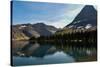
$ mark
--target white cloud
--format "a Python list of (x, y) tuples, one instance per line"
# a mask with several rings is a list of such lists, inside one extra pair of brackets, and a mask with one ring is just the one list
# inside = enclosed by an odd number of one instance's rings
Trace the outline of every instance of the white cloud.
[(67, 25), (67, 21), (65, 20), (61, 20), (59, 21), (53, 22), (47, 25), (51, 25), (54, 26), (58, 28), (63, 28)]
[(84, 5), (78, 5), (80, 6), (75, 6), (63, 9), (61, 9), (63, 10), (59, 12), (61, 12), (60, 15), (55, 16), (47, 19), (46, 20), (42, 19), (44, 20), (37, 20), (32, 18), (32, 19), (27, 22), (24, 23), (32, 23), (33, 24), (41, 22), (45, 23), (45, 24), (54, 26), (58, 28), (63, 28), (64, 27), (73, 21), (73, 20), (76, 16), (81, 10)]
[(63, 11), (64, 13), (59, 17), (62, 17), (60, 20), (58, 19), (59, 20), (51, 23), (49, 21), (50, 24), (48, 25), (52, 25), (58, 28), (63, 28), (64, 27), (73, 21), (73, 20), (81, 10), (82, 9), (84, 5), (82, 5), (80, 6), (75, 9), (68, 10), (66, 11), (67, 10)]
[[(79, 6), (79, 7), (77, 7), (76, 9), (67, 10), (63, 11), (63, 14), (59, 16), (56, 16), (54, 18), (51, 18), (52, 19), (58, 18), (58, 20), (55, 20), (55, 21), (51, 21), (47, 19), (47, 20), (37, 20), (37, 21), (35, 20), (35, 21), (33, 21), (34, 23), (39, 23), (39, 22), (42, 22), (48, 25), (51, 25), (57, 27), (57, 28), (63, 28), (70, 23), (73, 21), (74, 18), (76, 17), (76, 16), (81, 10), (83, 6)], [(50, 18), (49, 19), (50, 19)]]

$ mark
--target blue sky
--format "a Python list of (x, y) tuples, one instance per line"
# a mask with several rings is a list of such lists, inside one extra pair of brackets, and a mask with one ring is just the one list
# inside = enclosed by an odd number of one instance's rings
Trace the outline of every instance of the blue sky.
[(69, 4), (63, 4), (59, 3), (61, 4), (55, 3), (50, 3), (40, 2), (36, 2), (20, 1), (13, 1), (13, 24), (24, 24), (29, 23), (33, 24), (42, 22), (49, 25), (52, 25), (58, 28), (62, 28), (71, 22), (72, 22), (72, 21), (75, 17), (81, 10), (84, 6), (85, 5)]

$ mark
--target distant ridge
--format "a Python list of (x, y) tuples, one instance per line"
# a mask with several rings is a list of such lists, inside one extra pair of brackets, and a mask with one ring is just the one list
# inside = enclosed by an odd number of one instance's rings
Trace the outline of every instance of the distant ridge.
[(20, 40), (29, 39), (31, 37), (37, 37), (35, 38), (42, 36), (49, 36), (53, 34), (57, 31), (57, 28), (53, 27), (55, 26), (50, 26), (43, 23), (37, 23), (35, 24), (24, 24), (12, 25), (12, 39), (15, 40)]

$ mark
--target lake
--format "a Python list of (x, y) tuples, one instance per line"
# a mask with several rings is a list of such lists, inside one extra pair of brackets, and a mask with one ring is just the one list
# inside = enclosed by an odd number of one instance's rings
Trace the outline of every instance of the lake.
[(49, 64), (65, 63), (81, 62), (96, 61), (97, 59), (97, 48), (94, 46), (92, 46), (97, 44), (90, 43), (86, 44), (88, 43), (81, 43), (83, 42), (77, 43), (61, 43), (63, 42), (59, 43), (45, 42), (37, 42), (21, 41), (12, 41), (12, 53), (11, 51), (12, 57), (12, 65), (15, 66), (31, 65)]

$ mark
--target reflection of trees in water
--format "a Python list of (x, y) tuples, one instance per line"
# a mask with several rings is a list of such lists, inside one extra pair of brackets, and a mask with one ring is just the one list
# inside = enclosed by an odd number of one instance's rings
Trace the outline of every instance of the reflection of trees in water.
[(77, 60), (75, 61), (88, 61), (97, 60), (97, 48), (96, 43), (86, 43), (82, 42), (84, 43), (80, 42), (73, 42), (69, 43), (65, 43), (63, 44), (62, 42), (62, 46), (60, 43), (56, 44), (58, 46), (55, 46), (59, 49), (58, 50), (60, 49), (61, 50), (63, 50), (63, 52), (71, 56)]
[[(17, 56), (28, 57), (32, 56), (35, 57), (41, 57), (42, 58), (47, 55), (52, 55), (56, 52), (59, 51), (63, 51), (64, 53), (69, 55), (76, 59), (76, 61), (79, 61), (80, 58), (83, 59), (90, 57), (95, 59), (92, 60), (96, 60), (96, 48), (95, 44), (97, 43), (89, 43), (75, 42), (67, 42), (69, 43), (63, 42), (64, 43), (60, 42), (42, 42), (36, 43), (38, 42), (34, 43), (36, 42), (29, 42), (31, 43), (26, 43), (28, 44), (24, 46), (19, 50), (15, 52)], [(19, 47), (15, 48), (18, 49), (18, 48)], [(91, 60), (93, 59), (88, 59)], [(82, 61), (81, 59), (80, 61)]]

